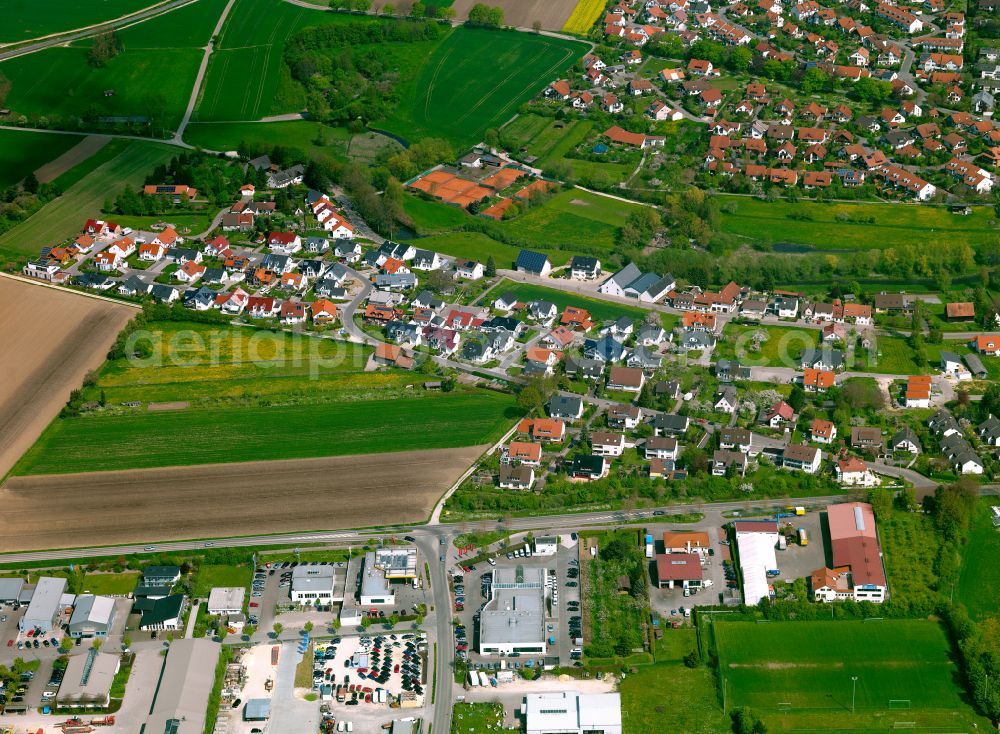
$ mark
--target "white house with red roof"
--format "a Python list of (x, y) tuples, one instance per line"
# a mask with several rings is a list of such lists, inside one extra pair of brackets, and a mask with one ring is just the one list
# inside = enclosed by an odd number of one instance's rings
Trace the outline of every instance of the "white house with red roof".
[(284, 255), (290, 255), (298, 252), (301, 248), (301, 239), (299, 235), (293, 232), (270, 232), (267, 239), (267, 244), (270, 250), (274, 253)]

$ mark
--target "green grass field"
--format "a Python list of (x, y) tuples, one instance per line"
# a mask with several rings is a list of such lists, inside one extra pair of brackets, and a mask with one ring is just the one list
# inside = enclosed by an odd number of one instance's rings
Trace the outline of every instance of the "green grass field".
[(519, 301), (525, 302), (533, 300), (547, 300), (561, 310), (568, 306), (575, 306), (587, 309), (595, 321), (614, 320), (624, 315), (638, 320), (644, 318), (647, 312), (641, 308), (590, 298), (573, 293), (531, 284), (503, 281), (493, 289), (493, 293), (500, 295), (507, 292), (513, 292)]
[[(877, 249), (916, 244), (932, 245), (944, 238), (954, 243), (980, 244), (987, 238), (996, 236), (995, 216), (990, 207), (975, 207), (972, 216), (955, 216), (943, 207), (932, 207), (903, 204), (776, 202), (766, 202), (746, 197), (718, 195), (724, 208), (735, 207), (733, 211), (722, 213), (721, 226), (723, 231), (767, 244), (790, 243), (805, 245), (822, 250)], [(874, 217), (876, 223), (838, 221), (838, 215), (854, 218)], [(810, 216), (811, 220), (789, 219), (788, 215), (792, 213)]]
[[(335, 341), (230, 327), (173, 322), (152, 325), (134, 340), (144, 359), (108, 361), (98, 372), (96, 384), (84, 390), (84, 400), (98, 401), (103, 393), (108, 410), (72, 418), (56, 419), (21, 460), (17, 472), (31, 474), (325, 456), (467, 446), (494, 440), (519, 414), (510, 395), (471, 389), (442, 394), (406, 388), (417, 381), (412, 373), (397, 371), (363, 372), (370, 348)], [(181, 409), (148, 412), (147, 403), (185, 402)], [(223, 440), (239, 425), (240, 441)], [(143, 402), (142, 408), (121, 408), (122, 402)]]
[(64, 135), (0, 129), (0, 191), (19, 182), (42, 165), (54, 159), (80, 142), (83, 138), (73, 135)]
[(306, 153), (319, 153), (338, 159), (346, 159), (351, 135), (343, 128), (332, 128), (318, 123), (301, 120), (297, 121), (262, 123), (247, 122), (237, 123), (192, 123), (186, 128), (184, 138), (186, 142), (209, 150), (224, 151), (237, 150), (242, 143), (271, 146), (278, 145), (299, 149)]
[(112, 139), (95, 153), (63, 173), (54, 180), (55, 184), (65, 191), (101, 165), (111, 160), (121, 153), (131, 144), (129, 140), (123, 139)]
[(938, 624), (923, 620), (831, 621), (829, 622), (775, 622), (760, 624), (745, 622), (716, 622), (715, 627), (720, 667), (731, 706), (748, 705), (766, 714), (784, 709), (824, 709), (845, 717), (851, 713), (852, 677), (857, 675), (856, 706), (860, 710), (921, 709), (950, 709), (970, 715), (955, 684), (959, 673), (943, 631)]
[(48, 0), (42, 3), (35, 0), (7, 0), (4, 4), (4, 23), (0, 35), (0, 43), (13, 43), (89, 26), (129, 14), (155, 4), (155, 0), (89, 0), (85, 2), (66, 0)]
[(86, 219), (100, 215), (105, 200), (114, 197), (127, 187), (135, 187), (142, 184), (147, 173), (157, 165), (167, 161), (177, 153), (177, 149), (164, 145), (133, 141), (117, 155), (99, 166), (67, 189), (63, 195), (47, 204), (24, 222), (0, 237), (0, 249), (23, 254), (35, 254), (42, 246), (57, 244), (79, 233)]
[[(741, 325), (729, 323), (724, 330), (725, 341), (720, 340), (715, 350), (715, 358), (738, 359), (741, 363), (751, 366), (797, 367), (799, 357), (804, 348), (816, 346), (820, 333), (816, 330), (761, 325), (757, 326)], [(761, 330), (769, 336), (761, 345), (759, 351), (755, 351), (751, 348), (753, 343), (752, 335)]]
[[(240, 7), (229, 15), (220, 35), (217, 48), (212, 57), (194, 119), (202, 121), (253, 121), (272, 114), (302, 111), (305, 99), (288, 99), (285, 94), (287, 87), (281, 83), (286, 72), (283, 55), (286, 41), (301, 29), (314, 25), (353, 22), (365, 22), (365, 18), (326, 13), (275, 0), (241, 0)], [(381, 22), (370, 18), (368, 22)]]
[(968, 543), (962, 550), (963, 558), (962, 567), (956, 590), (956, 600), (964, 604), (975, 619), (980, 620), (989, 616), (996, 617), (1000, 612), (1000, 564), (996, 563), (1000, 555), (1000, 530), (992, 525), (989, 508), (996, 500), (985, 499), (977, 506)]
[[(139, 115), (147, 117), (155, 129), (171, 129), (178, 124), (188, 101), (203, 53), (195, 48), (177, 48), (156, 53), (129, 47), (98, 70), (87, 64), (85, 47), (72, 46), (52, 48), (3, 62), (3, 71), (13, 84), (5, 104), (16, 113), (33, 117), (122, 116)], [(113, 90), (113, 95), (106, 97), (105, 90)]]
[[(478, 260), (484, 263), (492, 255), (498, 268), (512, 268), (521, 248), (499, 242), (482, 233), (474, 232), (454, 232), (411, 240), (409, 244), (451, 256)], [(535, 250), (546, 254), (554, 265), (564, 265), (570, 258), (570, 252), (537, 248)]]
[(553, 79), (563, 75), (587, 49), (583, 44), (526, 33), (459, 27), (443, 40), (411, 79), (400, 86), (401, 101), (394, 116), (377, 125), (409, 139), (427, 136), (447, 138), (460, 147), (478, 142), (487, 128), (497, 127), (513, 115), (519, 105), (529, 100)]
[[(877, 335), (875, 344), (878, 354), (876, 363), (873, 367), (869, 367), (868, 371), (890, 374), (913, 375), (926, 373), (927, 369), (922, 369), (915, 363), (913, 350), (905, 338)], [(928, 359), (932, 358), (928, 354)]]
[[(206, 46), (227, 3), (227, 0), (200, 0), (150, 20), (129, 27), (118, 32), (118, 36), (127, 49), (142, 50), (166, 50), (184, 47), (202, 49)], [(244, 11), (244, 2), (239, 2), (233, 9), (233, 15)], [(87, 45), (91, 42), (81, 42), (81, 45)]]
[(577, 189), (569, 189), (555, 195), (543, 205), (531, 209), (521, 216), (503, 223), (504, 228), (513, 236), (529, 245), (558, 245), (570, 248), (577, 248), (578, 252), (610, 253), (614, 250), (616, 231), (625, 223), (627, 215), (640, 206), (623, 202)]
[(501, 706), (496, 703), (473, 703), (459, 702), (454, 705), (452, 720), (451, 734), (480, 734), (484, 732), (495, 730), (503, 721)]
[(89, 573), (85, 576), (82, 587), (83, 592), (98, 595), (126, 595), (133, 591), (138, 583), (139, 571), (123, 571), (125, 572), (97, 573)]
[(205, 564), (198, 567), (193, 579), (191, 590), (191, 596), (196, 597), (206, 598), (213, 587), (242, 587), (248, 590), (253, 572), (250, 566), (241, 566)]

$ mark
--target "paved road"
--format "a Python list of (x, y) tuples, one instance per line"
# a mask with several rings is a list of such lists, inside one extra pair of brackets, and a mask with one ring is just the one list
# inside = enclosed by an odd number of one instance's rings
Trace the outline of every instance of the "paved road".
[(190, 4), (197, 0), (174, 0), (165, 4), (144, 10), (126, 17), (120, 18), (79, 30), (48, 37), (31, 44), (7, 51), (0, 51), (0, 61), (14, 58), (32, 53), (56, 46), (62, 46), (74, 41), (92, 37), (108, 31), (118, 29), (151, 19)]

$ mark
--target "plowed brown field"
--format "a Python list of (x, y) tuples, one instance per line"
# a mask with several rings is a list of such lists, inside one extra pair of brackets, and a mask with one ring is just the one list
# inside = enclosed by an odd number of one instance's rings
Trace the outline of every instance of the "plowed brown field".
[[(577, 0), (491, 0), (488, 4), (504, 8), (504, 25), (530, 29), (537, 20), (544, 30), (560, 31), (577, 5)], [(452, 6), (456, 13), (456, 17), (461, 20), (467, 19), (469, 11), (479, 0), (455, 0)]]
[[(129, 471), (11, 478), (0, 490), (0, 551), (14, 551), (330, 529), (339, 529), (424, 521), (438, 499), (486, 448), (478, 447), (297, 460), (208, 465)], [(239, 426), (234, 426), (233, 441), (239, 441)]]
[(34, 442), (67, 401), (72, 390), (80, 387), (87, 372), (100, 366), (118, 333), (136, 312), (134, 308), (0, 276), (0, 425), (0, 481), (18, 459)]

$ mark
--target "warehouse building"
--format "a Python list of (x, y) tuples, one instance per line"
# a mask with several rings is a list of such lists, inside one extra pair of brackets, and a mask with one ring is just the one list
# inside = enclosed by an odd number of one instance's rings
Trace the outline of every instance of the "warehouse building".
[(72, 638), (105, 637), (110, 633), (115, 616), (115, 601), (111, 597), (86, 594), (78, 597), (69, 624), (69, 633)]
[(483, 655), (507, 655), (514, 652), (525, 654), (544, 654), (546, 650), (544, 589), (545, 581), (545, 568), (511, 568), (495, 568), (490, 598), (481, 611), (479, 652)]
[(120, 667), (120, 656), (92, 649), (85, 655), (70, 655), (56, 698), (57, 706), (80, 708), (106, 708), (110, 703), (110, 692), (114, 678)]
[(619, 693), (587, 694), (569, 691), (525, 695), (522, 711), (526, 726), (526, 734), (588, 734), (598, 732), (602, 734), (622, 734), (621, 698)]
[(849, 599), (882, 603), (888, 596), (887, 583), (882, 561), (882, 554), (871, 504), (855, 502), (827, 506), (827, 515), (830, 534), (833, 569), (822, 568), (812, 573), (813, 594), (816, 600), (825, 602)]
[(19, 629), (23, 632), (34, 629), (38, 629), (47, 634), (57, 625), (57, 621), (65, 607), (72, 605), (73, 600), (71, 595), (65, 600), (67, 583), (65, 578), (39, 577), (26, 612), (19, 622)]
[(748, 606), (756, 605), (761, 599), (771, 597), (770, 572), (777, 571), (776, 546), (780, 537), (776, 521), (737, 521), (734, 525), (743, 585), (744, 604)]
[(215, 681), (215, 671), (221, 648), (220, 644), (205, 638), (192, 638), (172, 641), (162, 673), (151, 712), (140, 729), (139, 734), (203, 734), (209, 697)]
[(7, 579), (0, 579), (0, 604), (15, 604), (19, 602), (25, 584), (23, 580), (18, 578), (11, 578)]

